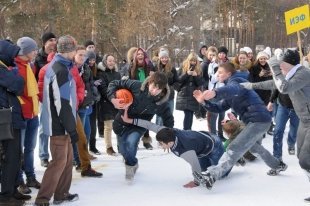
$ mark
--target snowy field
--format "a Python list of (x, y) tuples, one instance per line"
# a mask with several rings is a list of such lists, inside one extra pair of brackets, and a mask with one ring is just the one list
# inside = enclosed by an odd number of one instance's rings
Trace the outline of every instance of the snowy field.
[[(288, 164), (288, 169), (278, 176), (272, 177), (265, 174), (269, 169), (260, 158), (253, 162), (248, 163), (243, 167), (234, 167), (229, 176), (222, 180), (216, 182), (212, 190), (208, 190), (202, 187), (198, 187), (191, 189), (184, 188), (183, 185), (193, 179), (191, 175), (191, 170), (188, 164), (182, 159), (157, 147), (157, 143), (155, 140), (155, 136), (152, 132), (154, 150), (150, 151), (144, 149), (141, 142), (138, 149), (139, 168), (132, 184), (128, 184), (125, 180), (125, 170), (121, 155), (114, 157), (105, 154), (99, 155), (97, 160), (92, 161), (92, 166), (97, 170), (104, 173), (102, 178), (82, 178), (80, 174), (73, 170), (73, 179), (70, 192), (79, 194), (79, 201), (64, 204), (70, 206), (99, 206), (103, 205), (108, 206), (219, 206), (294, 206), (305, 205), (303, 199), (310, 196), (310, 185), (305, 175), (299, 166), (296, 156), (288, 156), (286, 140), (284, 143), (283, 156), (284, 162)], [(35, 168), (38, 180), (41, 181), (44, 172), (44, 168), (40, 166), (38, 155), (38, 148), (36, 148), (35, 158)], [(207, 124), (206, 120), (198, 121), (194, 117), (193, 130), (207, 130)], [(175, 127), (182, 128), (183, 116), (183, 112), (175, 111)], [(272, 151), (272, 136), (267, 136), (263, 141), (263, 145), (270, 151)], [(101, 152), (105, 151), (104, 142), (102, 138), (97, 138), (97, 147)], [(38, 191), (32, 188), (32, 198), (27, 205), (32, 205)], [(113, 135), (113, 144), (116, 145), (116, 139)]]

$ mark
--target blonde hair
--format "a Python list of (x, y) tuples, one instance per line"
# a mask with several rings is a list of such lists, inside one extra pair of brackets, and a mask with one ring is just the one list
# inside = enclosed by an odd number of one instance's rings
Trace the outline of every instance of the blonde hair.
[(200, 75), (202, 73), (201, 70), (200, 63), (199, 63), (197, 54), (196, 54), (193, 52), (191, 52), (183, 62), (182, 67), (182, 72), (185, 73), (190, 70), (191, 64), (190, 66), (190, 61), (196, 61), (196, 66), (195, 64), (194, 71), (198, 74), (196, 75)]

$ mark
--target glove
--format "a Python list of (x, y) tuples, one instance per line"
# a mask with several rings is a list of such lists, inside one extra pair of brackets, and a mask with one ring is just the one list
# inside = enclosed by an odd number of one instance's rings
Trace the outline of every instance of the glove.
[(246, 89), (251, 90), (253, 89), (253, 87), (252, 83), (248, 82), (243, 82), (245, 83), (240, 83), (241, 86)]
[(74, 134), (70, 135), (71, 140), (71, 144), (74, 144), (78, 142), (79, 138), (78, 134), (75, 132)]
[(280, 62), (275, 55), (274, 57), (270, 58), (267, 62), (271, 68), (272, 71), (275, 76), (279, 75), (280, 73), (281, 75)]

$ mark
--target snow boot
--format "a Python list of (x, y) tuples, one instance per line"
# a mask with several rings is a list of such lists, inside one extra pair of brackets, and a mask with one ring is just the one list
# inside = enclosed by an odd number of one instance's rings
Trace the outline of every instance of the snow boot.
[(286, 170), (288, 166), (282, 161), (279, 162), (281, 163), (277, 166), (278, 167), (274, 169), (270, 169), (267, 173), (267, 175), (271, 176), (275, 176), (279, 174), (281, 171), (285, 171)]
[(137, 164), (133, 166), (125, 165), (126, 170), (125, 179), (130, 181), (133, 180), (135, 174), (138, 168), (138, 164)]

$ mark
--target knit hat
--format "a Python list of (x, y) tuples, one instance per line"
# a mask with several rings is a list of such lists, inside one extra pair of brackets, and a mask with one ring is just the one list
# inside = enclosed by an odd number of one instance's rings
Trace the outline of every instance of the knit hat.
[(257, 60), (262, 57), (267, 57), (265, 58), (269, 59), (269, 56), (266, 52), (262, 51), (258, 53), (256, 58)]
[(95, 43), (91, 40), (87, 40), (88, 41), (85, 41), (84, 45), (86, 49), (89, 45), (95, 45)]
[(32, 38), (28, 37), (21, 37), (23, 38), (19, 38), (17, 42), (17, 46), (21, 47), (20, 48), (20, 50), (18, 54), (19, 55), (26, 55), (38, 49), (37, 46), (37, 44)]
[(253, 53), (251, 48), (249, 47), (243, 47), (243, 49), (241, 49), (247, 53)]
[(171, 128), (164, 128), (160, 130), (156, 135), (156, 139), (157, 141), (167, 143), (171, 141), (175, 141), (175, 137), (174, 130)]
[(160, 57), (158, 58), (167, 57), (169, 58), (169, 52), (168, 54), (167, 50), (162, 50), (160, 51), (158, 56)]
[(266, 47), (263, 51), (268, 54), (269, 58), (271, 57), (271, 48), (270, 47)]
[(279, 48), (278, 48), (274, 50), (274, 55), (278, 58), (276, 59), (280, 59), (283, 55), (283, 50)]
[(68, 53), (76, 50), (77, 43), (75, 39), (71, 36), (69, 35), (65, 35), (67, 36), (61, 36), (58, 40), (57, 47), (57, 51), (60, 53)]
[(297, 50), (292, 50), (288, 49), (283, 55), (282, 61), (283, 61), (290, 64), (295, 66), (296, 65), (300, 63), (300, 58), (299, 54)]
[(224, 46), (222, 46), (218, 48), (218, 53), (221, 53), (222, 52), (226, 54), (226, 57), (228, 53), (228, 49)]
[(42, 38), (43, 45), (45, 45), (45, 44), (49, 39), (56, 38), (55, 34), (52, 33), (52, 32), (48, 32), (43, 34), (41, 40)]
[(86, 58), (90, 60), (91, 59), (96, 59), (96, 55), (95, 52), (91, 51), (87, 51), (86, 54)]

